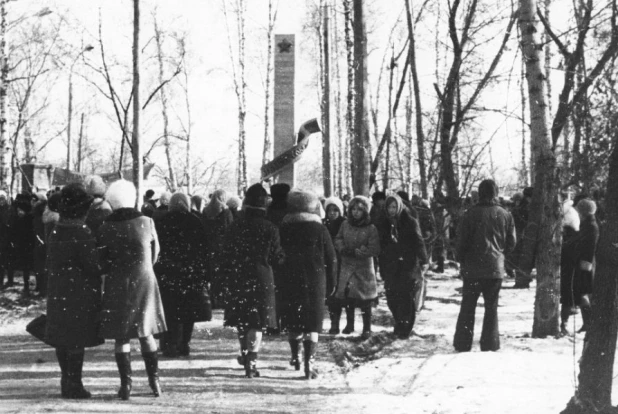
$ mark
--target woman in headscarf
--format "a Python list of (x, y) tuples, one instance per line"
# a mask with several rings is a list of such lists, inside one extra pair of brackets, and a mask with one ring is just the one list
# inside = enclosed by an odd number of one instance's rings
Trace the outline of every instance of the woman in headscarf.
[(118, 394), (121, 399), (128, 400), (132, 389), (131, 349), (130, 339), (139, 338), (142, 356), (144, 360), (150, 386), (155, 396), (159, 396), (161, 392), (159, 381), (157, 344), (153, 335), (165, 332), (166, 326), (164, 313), (158, 285), (153, 268), (159, 253), (159, 243), (153, 220), (136, 210), (137, 193), (133, 184), (125, 180), (119, 180), (111, 184), (106, 194), (106, 198), (114, 211), (99, 228), (98, 241), (101, 256), (101, 264), (106, 275), (104, 292), (100, 334), (102, 338), (115, 340), (115, 356), (121, 380), (121, 385)]
[(207, 242), (206, 246), (208, 257), (208, 275), (211, 285), (211, 294), (216, 307), (220, 307), (223, 303), (222, 277), (219, 260), (224, 239), (225, 234), (233, 220), (232, 214), (226, 203), (228, 198), (226, 191), (222, 189), (217, 189), (212, 195), (209, 203), (204, 209), (202, 213), (202, 223), (206, 234)]
[(368, 339), (371, 334), (371, 321), (372, 305), (377, 297), (377, 282), (373, 259), (380, 254), (379, 236), (376, 228), (372, 223), (369, 215), (371, 203), (367, 197), (357, 196), (350, 201), (348, 209), (348, 220), (343, 223), (335, 240), (335, 247), (339, 253), (342, 261), (335, 294), (335, 298), (345, 302), (347, 323), (342, 333), (347, 334), (354, 332), (354, 319), (355, 308), (360, 308), (363, 322), (362, 339)]
[(78, 399), (91, 398), (91, 393), (84, 388), (82, 381), (82, 370), (84, 359), (84, 348), (96, 346), (104, 342), (98, 338), (97, 321), (101, 303), (101, 274), (99, 270), (96, 240), (90, 230), (85, 224), (86, 215), (93, 200), (87, 193), (83, 185), (74, 183), (66, 186), (61, 190), (59, 205), (60, 219), (50, 234), (47, 245), (46, 267), (48, 271), (48, 298), (47, 303), (46, 342), (56, 347), (56, 354), (61, 371), (61, 394), (63, 398)]
[(250, 378), (259, 376), (256, 363), (261, 342), (263, 330), (276, 327), (277, 318), (275, 308), (275, 286), (272, 266), (283, 262), (283, 253), (281, 248), (278, 228), (265, 218), (268, 194), (261, 184), (254, 184), (247, 190), (243, 206), (243, 216), (232, 223), (225, 238), (223, 253), (223, 271), (226, 276), (226, 288), (229, 293), (226, 300), (225, 319), (225, 326), (237, 327), (241, 353), (238, 361), (244, 365), (246, 376)]
[(313, 379), (318, 376), (314, 365), (319, 333), (321, 332), (324, 314), (324, 302), (327, 295), (332, 292), (336, 275), (336, 254), (327, 228), (323, 225), (319, 216), (319, 200), (315, 194), (293, 189), (288, 196), (289, 213), (284, 217), (280, 228), (282, 249), (284, 249), (286, 260), (281, 270), (281, 282), (280, 291), (286, 305), (283, 310), (283, 327), (289, 331), (289, 340), (292, 356), (290, 364), (300, 371), (300, 342), (303, 341), (305, 378)]
[[(324, 205), (326, 217), (323, 219), (323, 223), (328, 230), (332, 241), (334, 241), (342, 225), (345, 220), (343, 202), (338, 198), (333, 196), (326, 199)], [(331, 323), (331, 327), (328, 333), (335, 335), (340, 333), (340, 321), (343, 305), (343, 304), (332, 296), (328, 298), (328, 303), (329, 315)], [(338, 276), (341, 263), (341, 259), (337, 253), (337, 267), (335, 277), (335, 284)], [(327, 288), (329, 294), (333, 291), (334, 285)]]
[(195, 322), (207, 321), (211, 319), (211, 310), (206, 292), (206, 259), (204, 255), (206, 236), (199, 219), (190, 213), (190, 199), (186, 194), (176, 193), (171, 196), (168, 213), (157, 221), (157, 230), (161, 249), (159, 260), (154, 266), (158, 281), (164, 308), (168, 331), (163, 335), (163, 355), (171, 357), (190, 355), (190, 342)]
[(377, 226), (380, 236), (381, 251), (379, 259), (381, 276), (384, 281), (385, 292), (388, 306), (394, 318), (394, 334), (401, 339), (409, 339), (415, 320), (416, 311), (415, 296), (415, 290), (422, 282), (422, 274), (418, 267), (427, 263), (427, 256), (419, 224), (404, 206), (402, 199), (397, 195), (387, 196), (384, 206), (384, 211), (379, 220)]

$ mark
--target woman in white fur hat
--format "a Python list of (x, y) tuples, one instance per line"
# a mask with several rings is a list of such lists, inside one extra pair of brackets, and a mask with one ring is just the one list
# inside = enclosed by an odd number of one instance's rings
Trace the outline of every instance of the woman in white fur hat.
[(300, 371), (300, 342), (303, 341), (305, 378), (312, 379), (317, 378), (317, 372), (314, 366), (315, 355), (317, 350), (318, 336), (322, 329), (324, 315), (324, 303), (326, 296), (332, 292), (336, 275), (336, 255), (332, 241), (327, 228), (323, 225), (319, 215), (320, 202), (315, 194), (299, 190), (292, 190), (288, 195), (288, 214), (284, 216), (280, 229), (281, 245), (284, 250), (286, 259), (281, 271), (282, 276), (279, 288), (286, 305), (283, 309), (282, 325), (288, 330), (292, 357), (290, 364)]
[(166, 331), (166, 326), (163, 307), (157, 282), (153, 268), (159, 253), (159, 244), (153, 220), (135, 209), (137, 198), (136, 190), (132, 183), (125, 180), (120, 180), (111, 184), (106, 194), (106, 198), (114, 211), (99, 228), (98, 243), (101, 254), (101, 264), (106, 275), (100, 334), (104, 339), (115, 339), (115, 355), (122, 384), (117, 395), (124, 400), (129, 399), (132, 387), (130, 349), (130, 339), (139, 338), (150, 386), (155, 396), (159, 396), (161, 392), (158, 375), (158, 363), (157, 344), (153, 336)]

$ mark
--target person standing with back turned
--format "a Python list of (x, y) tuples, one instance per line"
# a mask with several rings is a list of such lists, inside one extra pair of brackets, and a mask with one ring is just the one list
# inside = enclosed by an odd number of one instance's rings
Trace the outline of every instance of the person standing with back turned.
[(476, 306), (479, 296), (483, 294), (485, 312), (480, 343), (481, 351), (498, 351), (500, 346), (497, 309), (500, 289), (505, 272), (505, 254), (514, 248), (516, 241), (514, 219), (508, 211), (497, 204), (498, 189), (494, 181), (489, 179), (481, 182), (478, 189), (480, 202), (466, 211), (461, 219), (457, 242), (457, 259), (461, 265), (461, 275), (463, 279), (463, 296), (454, 339), (454, 349), (459, 352), (470, 352), (473, 338)]

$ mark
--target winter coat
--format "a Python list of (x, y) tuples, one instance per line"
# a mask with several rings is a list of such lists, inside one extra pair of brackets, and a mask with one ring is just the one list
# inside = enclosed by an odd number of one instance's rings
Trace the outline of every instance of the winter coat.
[(209, 217), (204, 214), (201, 218), (203, 228), (204, 228), (207, 240), (207, 245), (208, 251), (214, 254), (221, 251), (226, 233), (228, 229), (234, 220), (231, 212), (227, 207), (218, 213), (215, 217)]
[(159, 244), (153, 221), (132, 208), (120, 208), (112, 213), (99, 229), (97, 240), (99, 246), (103, 271), (106, 275), (102, 309), (101, 337), (113, 339), (128, 339), (148, 336), (166, 331), (166, 326), (163, 307), (157, 282), (153, 269), (153, 264), (157, 259), (159, 252)]
[(264, 210), (247, 208), (239, 219), (235, 220), (231, 225), (226, 235), (222, 251), (222, 269), (226, 279), (225, 284), (227, 293), (225, 315), (225, 325), (256, 329), (271, 328), (276, 328), (275, 293), (273, 266), (283, 260), (283, 252), (280, 245), (279, 231), (276, 226), (266, 219)]
[(110, 214), (112, 214), (112, 209), (110, 204), (105, 200), (101, 198), (96, 198), (92, 205), (90, 207), (85, 222), (95, 235), (99, 228)]
[(42, 219), (44, 227), (44, 233), (45, 237), (44, 239), (46, 243), (53, 230), (55, 226), (58, 222), (60, 218), (58, 213), (50, 210), (47, 207), (45, 211), (44, 211)]
[(41, 274), (45, 271), (46, 247), (45, 226), (43, 220), (44, 213), (46, 209), (47, 203), (46, 201), (40, 201), (33, 207), (33, 229), (35, 238), (33, 252), (33, 269), (36, 273)]
[(165, 217), (169, 211), (169, 206), (165, 205), (158, 206), (155, 210), (152, 217), (155, 222), (155, 223)]
[(323, 224), (327, 229), (330, 235), (332, 240), (334, 241), (341, 227), (341, 226), (346, 219), (341, 214), (337, 219), (333, 220), (331, 220), (327, 218), (323, 220)]
[(33, 252), (35, 244), (35, 236), (33, 224), (33, 216), (29, 213), (20, 218), (16, 212), (14, 212), (9, 222), (8, 240), (9, 246), (9, 260), (12, 267), (23, 270), (32, 269), (33, 256)]
[(505, 272), (505, 254), (510, 252), (514, 249), (516, 242), (516, 231), (513, 217), (508, 211), (494, 203), (481, 202), (466, 211), (461, 219), (458, 230), (457, 247), (457, 259), (461, 265), (461, 276), (465, 279), (502, 279)]
[(419, 205), (415, 207), (418, 214), (418, 220), (422, 236), (425, 243), (430, 243), (434, 240), (436, 233), (436, 222), (432, 211), (428, 208), (422, 205)]
[(377, 224), (378, 231), (380, 235), (380, 244), (381, 252), (379, 257), (380, 273), (387, 286), (394, 290), (411, 288), (414, 284), (413, 280), (420, 278), (422, 273), (413, 271), (420, 265), (427, 263), (427, 256), (418, 221), (412, 217), (404, 207), (398, 216), (392, 221), (384, 215)]
[(285, 302), (282, 318), (282, 324), (291, 332), (321, 332), (324, 315), (324, 305), (326, 296), (332, 292), (335, 283), (336, 273), (336, 260), (335, 251), (328, 231), (317, 215), (309, 213), (294, 213), (285, 216), (280, 227), (281, 245), (285, 253), (285, 262), (281, 268), (281, 281), (280, 292)]
[(97, 330), (99, 313), (101, 304), (101, 277), (98, 265), (98, 257), (96, 240), (90, 230), (83, 222), (76, 220), (70, 220), (56, 224), (48, 239), (47, 255), (48, 285), (46, 336), (47, 342), (57, 347), (65, 347), (70, 348), (95, 346), (104, 342), (99, 339)]
[(288, 211), (287, 205), (279, 206), (273, 206), (272, 203), (267, 210), (266, 218), (278, 227), (282, 224), (282, 222)]
[(153, 266), (156, 274), (168, 324), (172, 322), (195, 322), (211, 320), (211, 310), (204, 301), (206, 290), (206, 259), (204, 255), (206, 240), (204, 231), (198, 218), (187, 211), (174, 211), (168, 213), (156, 223), (156, 228), (161, 250), (158, 262)]
[[(580, 229), (574, 244), (575, 265), (574, 280), (577, 280), (580, 288), (579, 294), (583, 295), (592, 293), (595, 267), (596, 262), (595, 258), (599, 235), (599, 229), (595, 215), (589, 215), (581, 219), (580, 225)], [(587, 262), (592, 264), (592, 270), (583, 270), (580, 266), (582, 262)]]
[[(379, 236), (376, 228), (368, 219), (360, 226), (354, 226), (349, 219), (343, 223), (335, 239), (335, 247), (341, 256), (341, 266), (336, 288), (335, 297), (339, 299), (370, 300), (377, 298), (377, 283), (373, 259), (380, 254)], [(355, 253), (356, 248), (363, 250), (359, 255)], [(352, 216), (350, 211), (348, 217)]]

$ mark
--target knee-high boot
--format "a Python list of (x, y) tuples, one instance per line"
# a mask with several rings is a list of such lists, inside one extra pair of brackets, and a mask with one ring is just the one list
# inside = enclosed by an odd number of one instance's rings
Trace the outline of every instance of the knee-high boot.
[(162, 394), (159, 380), (158, 363), (158, 351), (154, 351), (152, 352), (142, 352), (142, 356), (144, 361), (150, 387), (155, 397), (158, 397)]
[(82, 373), (84, 357), (84, 350), (67, 352), (67, 392), (68, 398), (75, 399), (87, 399), (91, 397), (91, 393), (84, 388), (82, 381)]
[(578, 332), (585, 332), (590, 328), (591, 320), (591, 309), (590, 305), (586, 305), (582, 304), (580, 307), (583, 324), (581, 328), (580, 328)]
[(318, 377), (318, 373), (315, 367), (315, 356), (317, 349), (317, 343), (310, 340), (303, 341), (304, 356), (305, 379), (314, 379)]
[(300, 340), (296, 338), (292, 339), (289, 339), (289, 342), (291, 351), (291, 355), (290, 366), (294, 366), (295, 370), (299, 371), (301, 367), (300, 344)]
[(65, 348), (56, 348), (56, 354), (57, 358), (61, 371), (61, 396), (64, 398), (69, 398), (68, 387), (68, 359), (67, 352)]
[(355, 309), (353, 306), (347, 305), (345, 311), (346, 309), (346, 326), (342, 332), (342, 333), (347, 334), (354, 332), (355, 328)]
[(342, 310), (341, 305), (330, 305), (329, 308), (329, 314), (331, 323), (331, 327), (328, 333), (335, 335), (340, 333), (340, 321)]
[(361, 312), (362, 315), (363, 325), (362, 337), (366, 339), (371, 335), (371, 321), (372, 309), (371, 305), (364, 307)]
[(260, 377), (260, 373), (257, 369), (257, 365), (258, 353), (256, 352), (247, 352), (245, 360), (245, 373), (247, 378)]
[(120, 377), (121, 381), (121, 385), (118, 392), (118, 396), (123, 400), (129, 400), (132, 387), (132, 381), (131, 354), (127, 352), (117, 353), (116, 352), (115, 356)]

